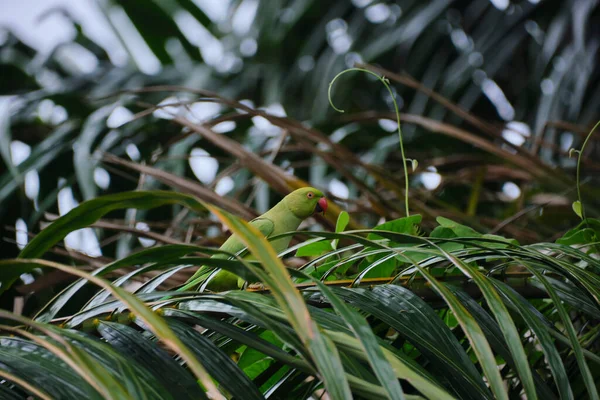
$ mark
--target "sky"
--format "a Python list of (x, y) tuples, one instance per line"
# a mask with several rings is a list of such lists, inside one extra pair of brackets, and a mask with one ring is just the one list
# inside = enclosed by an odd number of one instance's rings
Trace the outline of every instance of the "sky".
[[(67, 42), (74, 38), (76, 32), (66, 13), (83, 28), (85, 34), (106, 50), (113, 65), (123, 66), (131, 59), (143, 73), (153, 74), (159, 72), (161, 67), (159, 62), (147, 46), (121, 7), (100, 7), (108, 2), (104, 0), (0, 0), (0, 46), (6, 33), (1, 27), (7, 28), (27, 44), (44, 55), (48, 54), (59, 44)], [(61, 49), (61, 58), (69, 58), (81, 72), (91, 72), (97, 64), (88, 56), (88, 62), (81, 46), (69, 45)], [(212, 19), (216, 21), (225, 17), (230, 0), (192, 0)], [(254, 0), (245, 0), (247, 4), (258, 3)], [(120, 39), (115, 33), (111, 25), (118, 31)], [(190, 24), (184, 24), (181, 28), (190, 27)], [(250, 14), (244, 11), (242, 15)]]
[(61, 8), (68, 11), (76, 21), (80, 22), (93, 39), (106, 46), (116, 39), (109, 31), (108, 24), (94, 0), (0, 0), (0, 26), (7, 27), (14, 32), (26, 43), (37, 50), (44, 53), (50, 51), (56, 44), (68, 41), (75, 35), (75, 30), (66, 17), (60, 13), (51, 11)]

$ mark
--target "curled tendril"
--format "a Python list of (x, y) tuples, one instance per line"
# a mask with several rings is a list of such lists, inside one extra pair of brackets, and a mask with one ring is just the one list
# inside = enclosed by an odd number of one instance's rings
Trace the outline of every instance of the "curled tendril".
[(376, 77), (387, 89), (392, 99), (396, 115), (399, 141), (404, 173), (405, 183), (405, 204), (406, 216), (409, 217), (409, 184), (407, 162), (405, 155), (402, 137), (400, 115), (397, 103), (393, 92), (390, 86), (390, 80), (367, 69), (357, 68), (349, 68), (337, 74), (330, 82), (328, 90), (328, 99), (332, 108), (338, 112), (344, 113), (344, 110), (338, 108), (333, 104), (331, 92), (334, 82), (345, 73), (354, 71), (358, 71), (366, 73)]
[(580, 186), (580, 168), (582, 156), (584, 152), (584, 149), (593, 133), (600, 125), (600, 121), (598, 121), (591, 130), (587, 136), (580, 150), (574, 150), (575, 153), (578, 153), (577, 167), (576, 172), (576, 184), (578, 200), (574, 203), (574, 209), (575, 211), (575, 203), (578, 203), (580, 214), (578, 214), (582, 220), (585, 220), (585, 210), (582, 199), (581, 195)]

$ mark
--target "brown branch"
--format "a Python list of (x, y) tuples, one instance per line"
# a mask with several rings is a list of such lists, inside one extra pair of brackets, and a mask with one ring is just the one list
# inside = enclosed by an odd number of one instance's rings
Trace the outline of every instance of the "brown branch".
[[(532, 278), (532, 274), (525, 272), (511, 272), (502, 274), (493, 274), (494, 278), (508, 284), (516, 291), (528, 299), (537, 298), (548, 298), (548, 294), (544, 291), (529, 284), (528, 280)], [(393, 283), (407, 288), (426, 301), (442, 300), (439, 296), (426, 280), (420, 277), (402, 277)], [(450, 283), (459, 286), (470, 295), (475, 298), (481, 298), (482, 294), (477, 285), (469, 278), (463, 275), (448, 276), (437, 278), (439, 282)], [(393, 278), (370, 278), (361, 280), (359, 287), (370, 287), (392, 283)], [(340, 287), (350, 287), (355, 280), (337, 280), (321, 282), (327, 286)], [(316, 289), (316, 283), (302, 283), (294, 286), (299, 290), (305, 290)], [(260, 293), (268, 293), (269, 289), (262, 288), (250, 288), (245, 290)]]
[(191, 194), (197, 197), (201, 200), (218, 206), (245, 219), (254, 219), (257, 215), (255, 211), (232, 199), (227, 197), (221, 197), (213, 191), (198, 184), (188, 179), (183, 178), (157, 168), (128, 161), (108, 153), (104, 153), (102, 159), (104, 162), (123, 166), (143, 174), (149, 175), (158, 180), (182, 192)]

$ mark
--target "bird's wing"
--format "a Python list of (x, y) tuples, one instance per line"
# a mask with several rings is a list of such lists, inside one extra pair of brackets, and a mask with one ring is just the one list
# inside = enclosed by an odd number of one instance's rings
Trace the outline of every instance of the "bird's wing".
[[(274, 223), (270, 219), (259, 217), (249, 222), (249, 224), (260, 231), (265, 237), (269, 237), (272, 233), (274, 229)], [(237, 235), (233, 235), (224, 242), (220, 249), (234, 254), (237, 253), (247, 246), (239, 239)], [(220, 255), (219, 254), (218, 258), (225, 258), (228, 256)]]
[(267, 218), (262, 217), (258, 217), (248, 223), (259, 230), (264, 236), (268, 238), (273, 232), (274, 230), (274, 224), (272, 220)]

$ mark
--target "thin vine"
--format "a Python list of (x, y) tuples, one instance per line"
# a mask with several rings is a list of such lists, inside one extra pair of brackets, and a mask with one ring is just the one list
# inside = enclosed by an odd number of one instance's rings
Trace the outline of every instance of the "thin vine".
[[(374, 76), (386, 87), (392, 99), (396, 115), (399, 141), (404, 173), (405, 183), (405, 203), (406, 217), (410, 216), (409, 211), (409, 183), (407, 165), (407, 160), (405, 155), (402, 137), (400, 115), (398, 106), (393, 92), (389, 84), (389, 80), (386, 78), (366, 69), (358, 68), (349, 68), (337, 74), (332, 80), (329, 85), (328, 94), (328, 99), (330, 104), (333, 109), (344, 114), (344, 110), (338, 108), (333, 104), (331, 92), (334, 82), (342, 75), (348, 72), (357, 71), (364, 72)], [(414, 170), (416, 167), (416, 160), (412, 160)]]
[(580, 150), (572, 149), (571, 148), (570, 155), (574, 152), (578, 153), (578, 157), (576, 171), (576, 184), (578, 200), (573, 202), (572, 206), (574, 211), (582, 220), (586, 219), (585, 215), (585, 211), (582, 200), (580, 188), (580, 173), (581, 161), (584, 149), (593, 133), (600, 125), (600, 119), (590, 131), (586, 137), (584, 141)]

